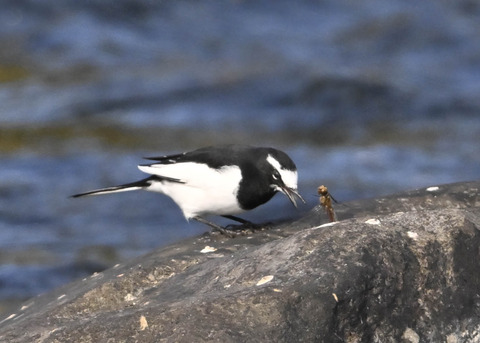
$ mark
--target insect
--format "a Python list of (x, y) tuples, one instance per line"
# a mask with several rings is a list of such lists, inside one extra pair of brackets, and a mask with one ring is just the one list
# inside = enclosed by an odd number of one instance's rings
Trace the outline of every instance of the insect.
[(320, 204), (325, 210), (329, 218), (330, 222), (334, 222), (338, 220), (337, 219), (332, 203), (332, 201), (338, 203), (328, 191), (327, 187), (323, 185), (322, 185), (318, 187), (318, 193), (320, 197)]

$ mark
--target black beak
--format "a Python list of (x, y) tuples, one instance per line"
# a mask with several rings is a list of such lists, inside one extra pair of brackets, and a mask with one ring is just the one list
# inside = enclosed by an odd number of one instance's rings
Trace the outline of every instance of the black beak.
[(279, 190), (286, 195), (295, 207), (297, 207), (295, 196), (299, 198), (304, 204), (306, 203), (302, 196), (300, 195), (296, 189), (290, 188), (284, 185), (283, 185), (279, 187)]

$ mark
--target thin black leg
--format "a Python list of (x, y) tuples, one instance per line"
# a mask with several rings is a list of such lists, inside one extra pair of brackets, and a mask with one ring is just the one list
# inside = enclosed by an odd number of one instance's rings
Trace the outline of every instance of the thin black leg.
[(222, 217), (236, 221), (242, 224), (250, 225), (254, 225), (251, 222), (235, 216), (231, 215), (222, 215)]
[(199, 222), (207, 225), (213, 229), (214, 231), (218, 231), (228, 236), (231, 236), (231, 230), (228, 230), (221, 226), (207, 220), (201, 217), (197, 217), (199, 216), (191, 218)]

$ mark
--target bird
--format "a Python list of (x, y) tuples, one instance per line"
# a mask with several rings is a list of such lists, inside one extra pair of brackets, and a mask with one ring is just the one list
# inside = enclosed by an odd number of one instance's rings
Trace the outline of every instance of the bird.
[(207, 225), (215, 231), (227, 234), (233, 229), (231, 225), (224, 227), (207, 220), (206, 216), (221, 216), (245, 225), (255, 225), (235, 215), (255, 208), (267, 202), (278, 192), (282, 193), (297, 207), (296, 197), (304, 203), (306, 202), (297, 190), (298, 173), (296, 165), (285, 152), (269, 147), (257, 147), (246, 145), (231, 144), (205, 147), (182, 153), (157, 157), (148, 157), (144, 158), (155, 162), (148, 164), (139, 164), (138, 169), (151, 175), (138, 181), (90, 191), (73, 195), (74, 198), (86, 196), (115, 193), (138, 190), (143, 190), (162, 193), (169, 197), (178, 205), (187, 221), (191, 219)]

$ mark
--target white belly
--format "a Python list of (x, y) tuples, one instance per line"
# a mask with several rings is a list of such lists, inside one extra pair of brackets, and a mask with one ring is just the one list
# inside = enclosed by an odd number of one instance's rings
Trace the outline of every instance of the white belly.
[(184, 215), (188, 219), (196, 216), (213, 215), (220, 215), (237, 214), (243, 212), (239, 205), (236, 197), (241, 177), (241, 172), (239, 168), (234, 166), (227, 166), (217, 170), (212, 169), (205, 165), (191, 162), (173, 164), (145, 166), (139, 166), (139, 169), (150, 174), (180, 179), (183, 183), (167, 181), (155, 182), (146, 190), (163, 193), (172, 198), (181, 209)]

